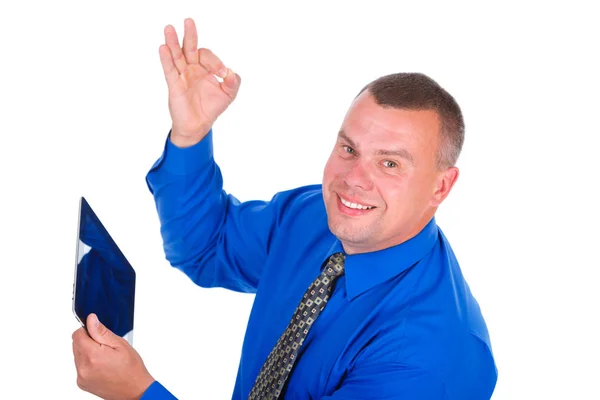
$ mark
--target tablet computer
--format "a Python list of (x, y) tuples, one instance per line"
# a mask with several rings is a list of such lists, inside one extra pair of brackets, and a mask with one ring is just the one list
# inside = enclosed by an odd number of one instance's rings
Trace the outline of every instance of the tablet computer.
[(95, 313), (103, 324), (114, 333), (125, 338), (131, 345), (133, 341), (133, 331), (136, 275), (133, 268), (86, 200), (82, 195), (80, 199), (77, 235), (75, 273), (73, 289), (73, 311), (77, 320), (85, 327), (88, 314)]

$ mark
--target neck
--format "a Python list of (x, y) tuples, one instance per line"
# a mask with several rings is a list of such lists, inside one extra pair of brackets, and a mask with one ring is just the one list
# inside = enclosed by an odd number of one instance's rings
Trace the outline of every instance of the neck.
[(418, 235), (431, 220), (434, 217), (437, 207), (427, 210), (419, 219), (416, 223), (412, 224), (407, 230), (398, 234), (389, 239), (376, 244), (370, 243), (355, 243), (342, 241), (342, 245), (345, 253), (348, 255), (375, 252), (399, 245), (409, 240)]

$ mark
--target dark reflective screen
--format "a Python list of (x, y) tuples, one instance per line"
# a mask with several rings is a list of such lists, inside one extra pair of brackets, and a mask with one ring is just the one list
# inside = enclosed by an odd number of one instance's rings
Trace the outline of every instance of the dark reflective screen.
[(117, 335), (131, 339), (133, 329), (135, 288), (136, 275), (134, 270), (95, 214), (85, 199), (82, 196), (77, 256), (76, 281), (74, 291), (74, 311), (84, 325), (89, 313), (95, 313), (103, 324)]

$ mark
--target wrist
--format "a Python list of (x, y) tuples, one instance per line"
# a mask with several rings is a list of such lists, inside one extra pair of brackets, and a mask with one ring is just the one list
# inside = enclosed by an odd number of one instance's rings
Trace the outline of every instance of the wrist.
[(155, 380), (152, 376), (148, 374), (143, 377), (136, 382), (135, 383), (136, 390), (135, 391), (135, 395), (131, 397), (131, 400), (140, 400), (146, 392), (155, 381)]
[(169, 136), (169, 140), (176, 146), (182, 148), (190, 147), (198, 143), (204, 139), (208, 134), (213, 126), (204, 126), (193, 133), (188, 133), (182, 132), (177, 129), (173, 127)]

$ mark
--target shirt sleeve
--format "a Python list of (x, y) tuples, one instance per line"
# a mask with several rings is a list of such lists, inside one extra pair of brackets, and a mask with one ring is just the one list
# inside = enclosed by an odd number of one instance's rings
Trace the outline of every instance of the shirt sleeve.
[(205, 138), (195, 145), (185, 148), (178, 148), (167, 139), (164, 152), (147, 174), (146, 181), (154, 198), (160, 221), (164, 249), (167, 260), (175, 267), (182, 271), (197, 284), (203, 287), (221, 287), (242, 292), (255, 293), (283, 209), (290, 197), (276, 196), (270, 201), (253, 201), (241, 202), (223, 190), (223, 181), (221, 172), (213, 157), (212, 129)]
[(357, 400), (361, 399), (384, 400), (448, 400), (442, 382), (421, 369), (398, 363), (385, 363), (358, 367), (351, 371), (344, 381), (341, 387), (330, 396), (322, 397), (322, 400)]
[(157, 381), (154, 381), (148, 388), (144, 393), (140, 399), (141, 400), (173, 400), (173, 399), (177, 400), (177, 398), (173, 395), (161, 384)]

